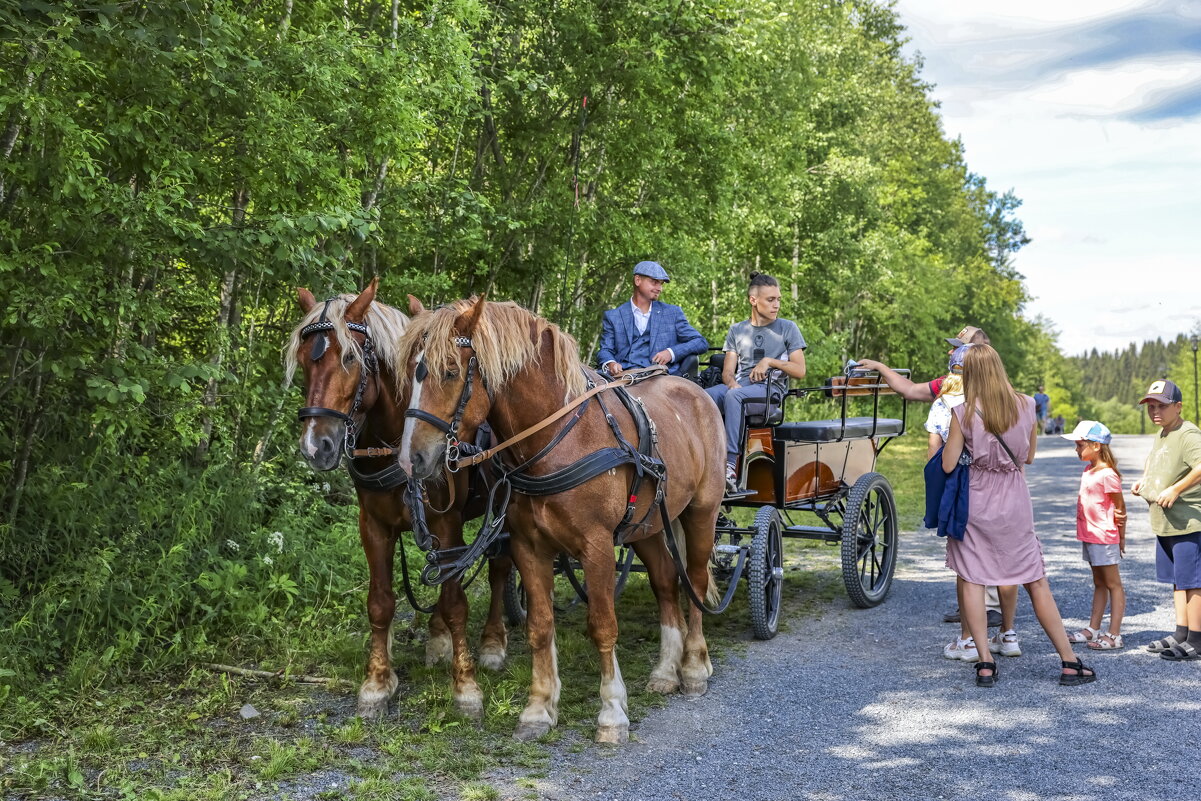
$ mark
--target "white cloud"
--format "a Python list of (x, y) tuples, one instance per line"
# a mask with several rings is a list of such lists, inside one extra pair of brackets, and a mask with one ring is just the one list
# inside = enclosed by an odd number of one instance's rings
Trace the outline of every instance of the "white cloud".
[[(1014, 260), (1034, 298), (1027, 309), (1030, 316), (1042, 315), (1056, 323), (1064, 352), (1120, 348), (1135, 340), (1173, 337), (1201, 320), (1201, 302), (1194, 302), (1201, 265), (1194, 236), (1201, 179), (1201, 120), (1177, 120), (1155, 124), (1134, 122), (1132, 113), (1160, 101), (1167, 92), (1201, 84), (1201, 52), (1182, 53), (1177, 20), (1201, 19), (1201, 3), (1110, 0), (1079, 2), (1008, 2), (1003, 5), (930, 0), (900, 0), (897, 8), (926, 64), (922, 77), (934, 83), (948, 136), (962, 138), (969, 169), (984, 176), (995, 190), (1013, 189), (1024, 204), (1017, 212), (1033, 241)], [(1113, 43), (1112, 27), (1132, 13), (1145, 21), (1142, 40)], [(1176, 36), (1157, 53), (1157, 38), (1166, 31)]]

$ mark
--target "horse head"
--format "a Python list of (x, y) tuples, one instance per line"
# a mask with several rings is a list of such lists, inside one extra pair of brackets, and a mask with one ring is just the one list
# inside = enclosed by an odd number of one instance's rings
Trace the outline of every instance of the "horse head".
[(410, 395), (398, 461), (405, 472), (418, 478), (429, 478), (440, 470), (447, 458), (447, 448), (456, 446), (461, 439), (471, 439), (490, 411), (491, 403), (472, 338), (478, 331), (486, 307), (484, 297), (479, 297), (445, 306), (419, 318), (402, 339), (400, 349), (405, 365), (405, 387)]
[(358, 296), (346, 294), (318, 302), (307, 289), (298, 288), (298, 299), (305, 316), (291, 336), (285, 357), (289, 379), (299, 366), (304, 376), (305, 402), (298, 415), (302, 425), (299, 443), (302, 455), (314, 470), (324, 471), (336, 468), (343, 454), (352, 451), (365, 421), (383, 394), (392, 390), (381, 378), (381, 356), (385, 370), (394, 346), (389, 340), (407, 326), (407, 318), (398, 311), (375, 302), (378, 279), (374, 279)]

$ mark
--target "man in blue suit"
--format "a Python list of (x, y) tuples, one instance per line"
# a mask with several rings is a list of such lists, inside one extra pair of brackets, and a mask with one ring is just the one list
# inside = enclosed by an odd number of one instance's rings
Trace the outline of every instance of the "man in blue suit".
[(604, 313), (598, 358), (601, 370), (615, 377), (631, 367), (645, 367), (655, 364), (667, 365), (670, 374), (679, 375), (684, 359), (691, 355), (699, 355), (708, 349), (708, 342), (687, 320), (681, 308), (658, 300), (664, 284), (670, 280), (665, 270), (655, 261), (641, 261), (633, 268), (634, 290), (630, 302)]

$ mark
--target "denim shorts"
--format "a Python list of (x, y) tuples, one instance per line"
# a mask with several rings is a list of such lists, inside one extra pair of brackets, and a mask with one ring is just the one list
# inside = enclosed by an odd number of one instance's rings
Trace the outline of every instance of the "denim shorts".
[(1192, 533), (1165, 537), (1156, 536), (1156, 569), (1158, 582), (1173, 584), (1177, 590), (1201, 589), (1201, 531)]
[(1086, 542), (1082, 542), (1083, 559), (1092, 566), (1099, 566), (1118, 565), (1122, 557), (1119, 543), (1105, 544)]

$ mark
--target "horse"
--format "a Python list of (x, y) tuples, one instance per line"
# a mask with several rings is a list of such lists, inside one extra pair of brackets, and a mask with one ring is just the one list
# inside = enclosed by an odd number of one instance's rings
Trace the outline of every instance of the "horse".
[[(639, 441), (634, 408), (644, 407), (667, 477), (640, 497), (632, 482), (642, 469), (631, 461), (607, 467), (578, 485), (548, 494), (528, 494), (516, 483), (505, 520), (513, 557), (528, 595), (527, 636), (532, 655), (532, 682), (515, 736), (524, 740), (542, 735), (556, 725), (560, 692), (552, 599), (553, 562), (564, 551), (580, 562), (588, 587), (587, 629), (600, 657), (600, 709), (596, 741), (620, 744), (628, 739), (627, 694), (615, 651), (618, 632), (614, 606), (615, 534), (620, 528), (646, 567), (659, 607), (661, 631), (660, 655), (647, 687), (652, 692), (704, 695), (712, 669), (703, 632), (701, 610), (692, 604), (686, 625), (679, 604), (680, 579), (666, 543), (665, 519), (684, 548), (687, 576), (698, 599), (714, 594), (709, 567), (717, 516), (723, 498), (725, 454), (720, 413), (709, 397), (691, 380), (663, 375), (629, 387), (635, 401), (628, 407), (607, 390), (532, 434), (529, 429), (554, 416), (573, 398), (579, 401), (587, 383), (603, 384), (605, 380), (580, 362), (576, 341), (557, 326), (510, 302), (489, 302), (473, 296), (418, 317), (402, 336), (399, 359), (404, 361), (410, 398), (398, 462), (405, 472), (423, 478), (455, 465), (460, 441), (487, 420), (498, 440), (526, 437), (502, 451), (508, 478), (544, 479), (622, 439)], [(665, 515), (651, 508), (662, 489)]]
[[(299, 367), (304, 376), (305, 407), (300, 410), (300, 453), (314, 471), (337, 469), (344, 454), (353, 455), (357, 440), (380, 444), (376, 454), (347, 459), (359, 501), (359, 532), (369, 570), (367, 607), (371, 633), (365, 679), (358, 692), (358, 714), (365, 718), (381, 718), (399, 683), (391, 664), (392, 623), (394, 615), (393, 562), (398, 536), (414, 527), (402, 488), (408, 479), (398, 470), (388, 445), (400, 439), (408, 397), (397, 386), (397, 344), (411, 318), (375, 299), (378, 282), (376, 278), (359, 295), (343, 294), (320, 303), (306, 288), (296, 290), (304, 317), (294, 329), (284, 350), (288, 383)], [(482, 718), (483, 702), (466, 636), (468, 605), (460, 580), (443, 583), (429, 622), (426, 664), (450, 661), (453, 696), (458, 710), (470, 718)], [(428, 528), (440, 543), (463, 545), (462, 523), (480, 512), (469, 508), (468, 475), (464, 472), (453, 476), (453, 486), (437, 480), (428, 486)], [(502, 669), (506, 657), (507, 633), (502, 619), (503, 589), (513, 564), (506, 555), (490, 560), (491, 609), (480, 640), (480, 665), (493, 670)], [(420, 310), (420, 303), (410, 295), (410, 312)]]

